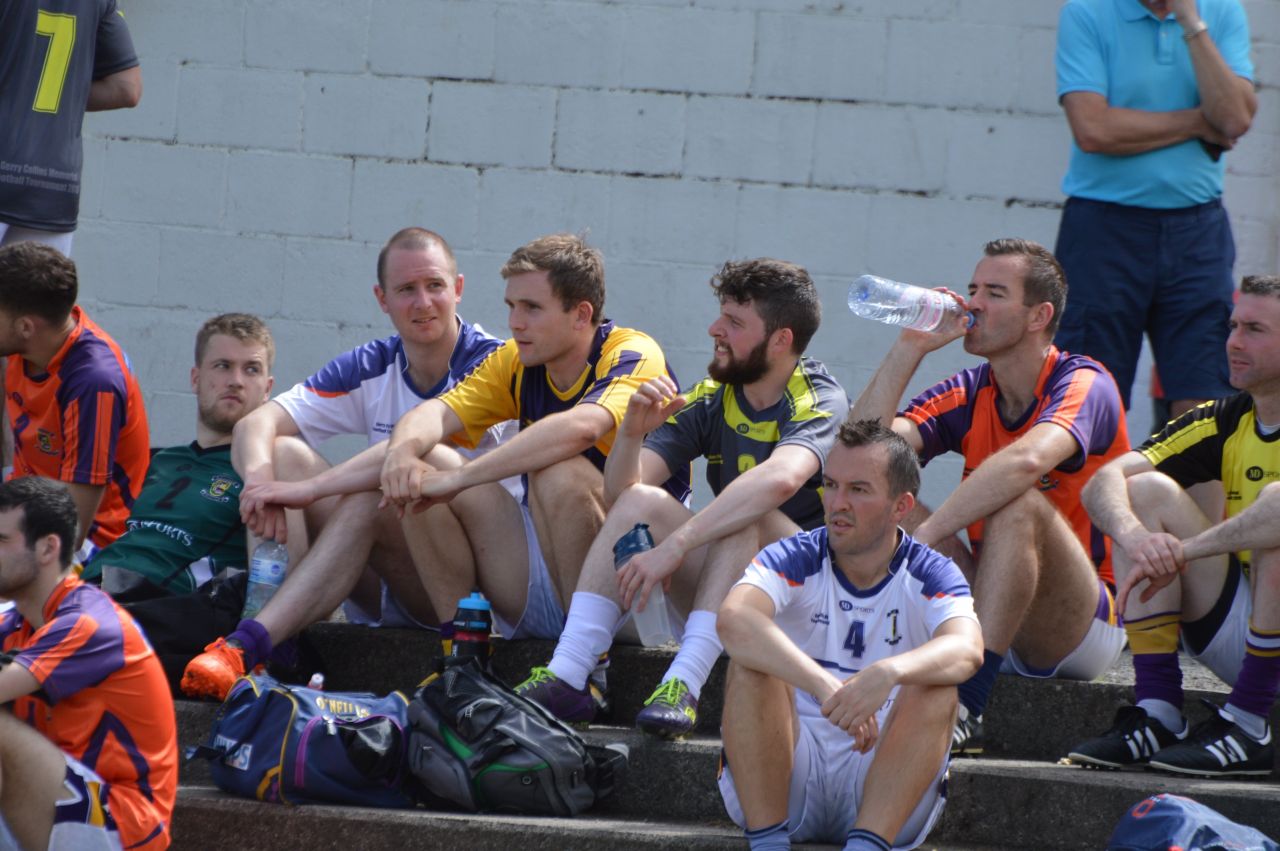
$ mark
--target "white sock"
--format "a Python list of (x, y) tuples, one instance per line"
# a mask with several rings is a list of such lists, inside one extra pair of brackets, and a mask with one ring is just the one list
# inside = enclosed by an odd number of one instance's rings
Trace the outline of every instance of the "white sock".
[(1268, 720), (1256, 714), (1246, 711), (1228, 703), (1224, 708), (1227, 714), (1253, 739), (1260, 742), (1266, 737)]
[(547, 666), (555, 676), (577, 689), (585, 688), (587, 676), (599, 664), (599, 656), (610, 648), (616, 630), (622, 616), (621, 608), (609, 598), (585, 592), (575, 592), (572, 597), (566, 623), (551, 659)]
[(723, 648), (716, 631), (717, 612), (706, 610), (694, 610), (688, 617), (678, 653), (663, 678), (663, 682), (676, 678), (682, 680), (689, 688), (690, 693), (697, 698)]
[(1152, 698), (1139, 701), (1137, 706), (1146, 711), (1149, 716), (1158, 721), (1169, 731), (1179, 736), (1185, 731), (1186, 723), (1180, 711), (1172, 704), (1166, 701)]

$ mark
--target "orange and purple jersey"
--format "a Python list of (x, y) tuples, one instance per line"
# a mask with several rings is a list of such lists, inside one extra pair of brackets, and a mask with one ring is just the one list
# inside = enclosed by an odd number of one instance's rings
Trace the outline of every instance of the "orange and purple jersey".
[(44, 625), (36, 630), (14, 609), (0, 616), (0, 647), (37, 680), (41, 688), (14, 701), (13, 712), (65, 752), (93, 770), (110, 785), (109, 803), (125, 848), (166, 849), (178, 782), (178, 756), (174, 707), (162, 667), (134, 620), (102, 591), (69, 575), (56, 586), (43, 607)]
[(105, 486), (102, 499), (86, 539), (102, 548), (122, 535), (134, 501), (143, 484), (149, 461), (149, 434), (142, 393), (123, 349), (77, 306), (72, 313), (76, 326), (42, 373), (31, 374), (23, 357), (9, 357), (5, 377), (5, 408), (14, 438), (13, 477), (40, 476), (70, 483)]
[[(1005, 422), (997, 405), (999, 391), (988, 363), (963, 371), (931, 387), (913, 400), (901, 415), (916, 424), (924, 445), (920, 454), (922, 463), (951, 450), (964, 455), (963, 478), (967, 478), (988, 457), (1016, 441), (1039, 423), (1053, 423), (1068, 431), (1078, 446), (1076, 453), (1042, 477), (1037, 486), (1068, 522), (1105, 581), (1114, 586), (1109, 539), (1093, 525), (1079, 498), (1083, 487), (1099, 467), (1129, 450), (1124, 408), (1113, 378), (1098, 361), (1051, 347), (1034, 388), (1034, 404), (1015, 422)], [(983, 523), (980, 519), (968, 528), (969, 539), (976, 552), (981, 546)]]

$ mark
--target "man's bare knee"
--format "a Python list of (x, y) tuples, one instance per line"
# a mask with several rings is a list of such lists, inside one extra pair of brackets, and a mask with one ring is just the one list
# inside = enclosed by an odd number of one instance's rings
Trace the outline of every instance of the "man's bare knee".
[(1042, 494), (1035, 490), (1027, 490), (993, 513), (985, 520), (983, 534), (984, 544), (1007, 535), (1026, 537), (1029, 529), (1034, 530), (1053, 517), (1055, 513), (1054, 507)]
[(292, 436), (281, 436), (276, 438), (273, 444), (273, 471), (277, 481), (298, 481), (313, 477), (330, 466), (326, 460), (310, 446), (298, 437)]
[(603, 479), (599, 471), (583, 456), (575, 456), (528, 475), (530, 496), (536, 501), (546, 505), (554, 505), (567, 500), (575, 499), (596, 501), (602, 497)]
[(609, 512), (613, 516), (624, 518), (631, 522), (641, 522), (656, 509), (674, 500), (667, 492), (657, 487), (638, 483), (630, 486), (618, 496)]
[(1151, 471), (1133, 475), (1125, 480), (1131, 504), (1136, 511), (1155, 509), (1186, 496), (1184, 489), (1168, 476), (1159, 472)]

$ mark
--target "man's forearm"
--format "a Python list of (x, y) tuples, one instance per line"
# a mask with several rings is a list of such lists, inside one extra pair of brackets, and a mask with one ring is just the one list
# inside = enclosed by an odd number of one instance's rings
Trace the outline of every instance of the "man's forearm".
[(86, 105), (86, 111), (100, 111), (135, 107), (140, 101), (142, 93), (142, 81), (140, 68), (135, 66), (91, 82), (90, 89)]
[(924, 353), (906, 344), (900, 336), (866, 387), (851, 407), (849, 416), (853, 419), (876, 419), (887, 426), (891, 424), (908, 383), (919, 366)]
[(735, 663), (777, 678), (823, 701), (840, 686), (840, 681), (826, 671), (792, 642), (773, 620), (756, 611), (739, 608), (728, 618), (733, 619), (727, 624), (725, 610), (721, 610), (719, 634), (726, 652)]
[[(1201, 109), (1209, 123), (1221, 134), (1232, 141), (1247, 133), (1257, 108), (1257, 102), (1252, 83), (1238, 76), (1226, 63), (1212, 37), (1214, 33), (1202, 31), (1188, 39), (1187, 44), (1195, 74)], [(1197, 15), (1180, 21), (1185, 33), (1194, 33), (1204, 25)]]
[(387, 443), (387, 452), (411, 452), (415, 457), (422, 458), (445, 437), (444, 418), (451, 410), (436, 398), (420, 404), (403, 415), (395, 426)]
[(923, 645), (908, 652), (887, 658), (883, 662), (892, 669), (894, 681), (900, 685), (957, 685), (973, 676), (982, 663), (982, 646), (981, 633), (977, 622), (964, 618), (954, 618), (943, 623), (933, 637)]
[(316, 499), (330, 496), (378, 490), (380, 482), (380, 477), (387, 450), (387, 441), (381, 441), (338, 465), (323, 471), (311, 479)]
[(1164, 148), (1203, 136), (1208, 130), (1206, 116), (1198, 109), (1192, 109), (1160, 112), (1108, 107), (1099, 113), (1071, 123), (1078, 146), (1084, 151), (1115, 156), (1129, 156)]
[(1043, 472), (1014, 453), (1009, 452), (1012, 446), (986, 460), (952, 492), (939, 508), (919, 526), (915, 535), (930, 544), (955, 534), (977, 521), (988, 517), (1036, 485)]
[(1081, 500), (1095, 527), (1114, 540), (1133, 532), (1145, 528), (1134, 512), (1129, 498), (1126, 478), (1122, 470), (1112, 465), (1105, 465), (1094, 473), (1082, 493)]
[[(778, 509), (818, 468), (818, 460), (808, 449), (794, 447), (785, 447), (808, 456), (812, 463), (805, 468), (795, 469), (786, 464), (775, 463), (783, 459), (771, 458), (734, 479), (709, 505), (682, 524), (672, 535), (681, 552), (686, 554), (695, 549), (752, 525), (769, 512)], [(789, 459), (790, 464), (801, 463), (795, 459)]]
[(640, 455), (644, 440), (644, 436), (630, 437), (619, 430), (612, 446), (604, 468), (604, 492), (606, 505), (610, 507), (627, 488), (641, 481), (641, 472)]
[(79, 526), (77, 536), (76, 544), (77, 549), (82, 546), (92, 525), (105, 490), (105, 486), (74, 483), (67, 483), (67, 487), (76, 506)]
[(1280, 547), (1280, 496), (1265, 492), (1248, 508), (1236, 515), (1188, 539), (1183, 542), (1183, 552), (1188, 561), (1208, 556), (1238, 552), (1247, 550), (1270, 549)]
[(573, 457), (590, 448), (613, 424), (613, 415), (599, 405), (587, 404), (545, 418), (522, 430), (512, 439), (464, 465), (460, 473), (461, 483), (467, 487), (498, 481), (515, 475), (536, 472)]

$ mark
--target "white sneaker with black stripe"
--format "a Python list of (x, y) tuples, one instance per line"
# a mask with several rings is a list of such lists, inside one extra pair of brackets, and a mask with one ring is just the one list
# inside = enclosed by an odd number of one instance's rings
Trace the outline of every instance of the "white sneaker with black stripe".
[(1207, 777), (1233, 776), (1264, 777), (1271, 775), (1274, 761), (1274, 748), (1269, 724), (1261, 741), (1252, 738), (1225, 712), (1206, 700), (1206, 704), (1213, 708), (1215, 715), (1194, 728), (1183, 742), (1160, 750), (1148, 763), (1152, 769), (1180, 774)]

